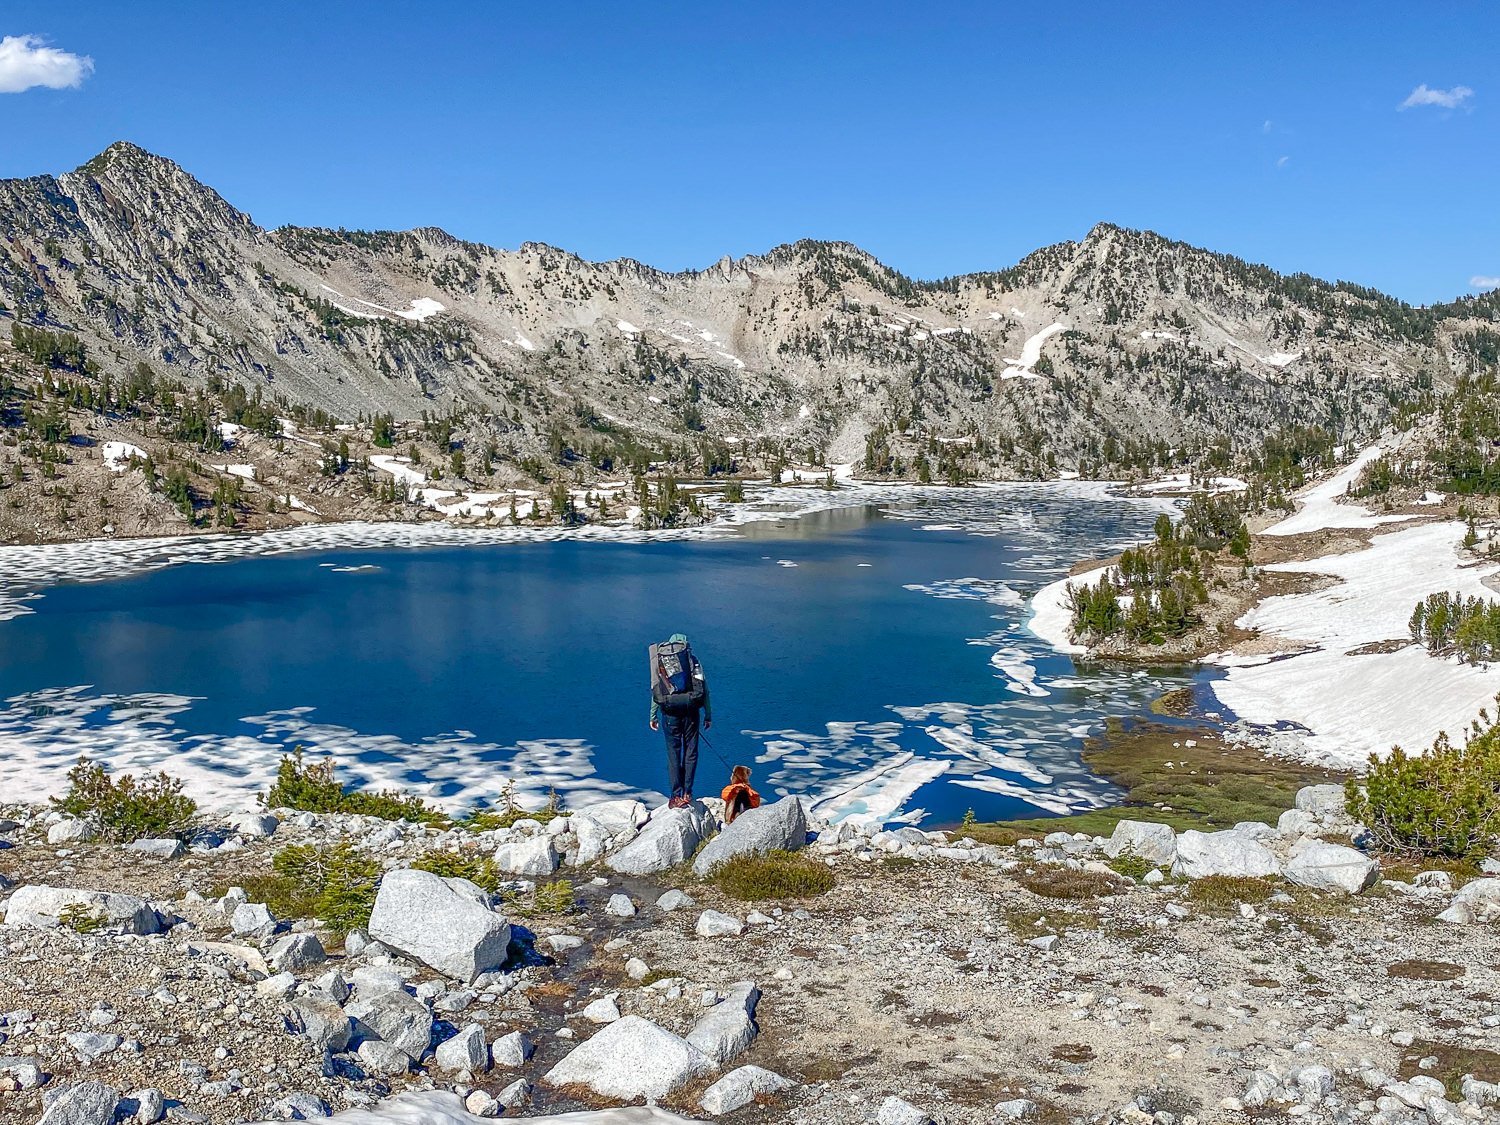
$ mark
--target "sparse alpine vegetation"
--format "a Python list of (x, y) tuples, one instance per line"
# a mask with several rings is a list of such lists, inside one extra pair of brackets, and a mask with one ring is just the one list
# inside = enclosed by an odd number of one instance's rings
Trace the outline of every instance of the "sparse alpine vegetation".
[(81, 758), (68, 775), (69, 788), (65, 795), (51, 801), (58, 810), (88, 823), (104, 838), (117, 842), (126, 843), (145, 838), (183, 837), (194, 827), (198, 803), (183, 793), (183, 782), (162, 772), (138, 777), (130, 774), (112, 775), (100, 764)]
[(374, 792), (350, 791), (335, 777), (336, 764), (331, 758), (318, 761), (309, 761), (299, 745), (290, 756), (283, 756), (278, 769), (277, 780), (259, 800), (267, 808), (290, 808), (309, 812), (353, 814), (425, 824), (447, 824), (447, 815), (413, 795), (394, 790)]

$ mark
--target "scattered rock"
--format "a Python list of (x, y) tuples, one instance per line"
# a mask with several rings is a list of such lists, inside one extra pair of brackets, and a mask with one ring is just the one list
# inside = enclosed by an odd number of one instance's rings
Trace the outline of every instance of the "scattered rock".
[(653, 817), (636, 838), (606, 861), (610, 868), (622, 874), (646, 875), (684, 863), (695, 852), (708, 830), (711, 820), (710, 814), (701, 801), (695, 801), (687, 807), (663, 810)]
[(534, 1049), (531, 1039), (525, 1031), (513, 1031), (503, 1036), (492, 1044), (491, 1053), (493, 1066), (511, 1069), (520, 1069), (530, 1058)]
[(609, 916), (625, 918), (636, 916), (637, 909), (629, 896), (621, 893), (612, 894), (604, 911)]
[(734, 985), (723, 1000), (709, 1009), (698, 1021), (686, 1038), (687, 1042), (701, 1051), (719, 1066), (748, 1050), (758, 1032), (753, 1016), (761, 994), (753, 982), (746, 981)]
[(711, 909), (701, 913), (695, 925), (695, 932), (703, 937), (738, 936), (743, 933), (744, 925), (740, 920), (731, 915)]
[(1305, 847), (1288, 862), (1283, 873), (1290, 882), (1324, 891), (1335, 891), (1353, 895), (1361, 893), (1376, 883), (1380, 876), (1378, 862), (1351, 847), (1326, 842), (1314, 842)]
[(596, 1024), (609, 1024), (621, 1019), (621, 1014), (617, 1005), (617, 997), (615, 993), (595, 1000), (588, 1004), (582, 1011), (582, 1017)]
[(345, 1007), (345, 1012), (354, 1022), (355, 1034), (362, 1039), (377, 1039), (400, 1049), (413, 1061), (420, 1060), (429, 1048), (432, 1029), (432, 1017), (425, 1004), (404, 991), (390, 991), (368, 998), (358, 998)]
[(476, 1074), (490, 1069), (490, 1053), (483, 1026), (471, 1023), (456, 1034), (439, 1045), (435, 1052), (435, 1061), (440, 1068), (454, 1072), (465, 1071)]
[(5, 909), (5, 924), (55, 928), (65, 919), (71, 919), (74, 927), (87, 924), (107, 932), (146, 935), (160, 932), (160, 922), (155, 912), (143, 899), (130, 895), (37, 885), (21, 886), (13, 892)]
[(930, 1116), (912, 1104), (896, 1096), (889, 1096), (883, 1101), (876, 1114), (877, 1125), (932, 1125), (932, 1120)]
[(120, 1096), (117, 1090), (100, 1082), (89, 1081), (68, 1087), (61, 1092), (48, 1104), (37, 1125), (113, 1125)]
[(496, 851), (494, 859), (498, 868), (509, 874), (532, 878), (548, 876), (554, 873), (560, 864), (551, 836), (542, 835), (501, 845)]
[(1121, 820), (1116, 825), (1112, 834), (1104, 846), (1103, 851), (1112, 858), (1129, 852), (1158, 867), (1170, 867), (1177, 858), (1176, 834), (1170, 825), (1132, 820)]
[(642, 1017), (630, 1015), (608, 1025), (577, 1047), (546, 1074), (546, 1081), (555, 1086), (582, 1085), (605, 1097), (629, 1101), (638, 1098), (661, 1099), (689, 1081), (713, 1070), (713, 1062), (688, 1042)]
[(171, 838), (162, 839), (140, 839), (126, 845), (126, 850), (154, 858), (166, 860), (179, 858), (187, 849), (181, 839)]
[(1226, 830), (1209, 833), (1189, 829), (1177, 837), (1177, 857), (1174, 872), (1191, 880), (1217, 875), (1240, 877), (1265, 877), (1281, 874), (1281, 866), (1275, 855), (1261, 843), (1233, 830)]
[(430, 872), (401, 869), (387, 873), (381, 882), (368, 929), (371, 938), (419, 960), (443, 974), (471, 983), (482, 972), (497, 968), (506, 961), (511, 929), (505, 918), (489, 909), (487, 894), (468, 880), (441, 877)]
[(317, 936), (310, 933), (295, 933), (282, 938), (273, 945), (267, 956), (268, 965), (279, 971), (300, 971), (322, 963), (326, 958), (326, 952)]
[(684, 908), (689, 908), (696, 905), (696, 901), (688, 894), (678, 889), (673, 889), (667, 891), (658, 898), (656, 904), (657, 908), (663, 912), (668, 913)]

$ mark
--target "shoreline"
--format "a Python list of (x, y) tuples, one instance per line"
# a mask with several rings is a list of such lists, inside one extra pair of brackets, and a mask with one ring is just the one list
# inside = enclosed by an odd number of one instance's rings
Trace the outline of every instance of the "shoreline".
[[(1257, 547), (1273, 547), (1285, 557), (1257, 567), (1262, 574), (1301, 579), (1305, 588), (1281, 593), (1260, 592), (1233, 624), (1252, 635), (1194, 661), (1225, 672), (1208, 686), (1223, 710), (1238, 719), (1264, 753), (1337, 770), (1360, 770), (1372, 755), (1386, 754), (1394, 744), (1420, 753), (1443, 731), (1457, 738), (1500, 694), (1500, 668), (1459, 664), (1456, 657), (1436, 657), (1408, 639), (1407, 621), (1414, 605), (1431, 592), (1456, 590), (1466, 596), (1489, 596), (1500, 577), (1500, 564), (1462, 554), (1464, 522), (1417, 512), (1378, 514), (1359, 504), (1338, 502), (1363, 466), (1383, 452), (1376, 444), (1330, 477), (1303, 489), (1296, 512), (1254, 534)], [(1077, 658), (1093, 651), (1072, 641), (1066, 594), (1073, 585), (1101, 573), (1105, 563), (1052, 582), (1036, 594), (1028, 629), (1056, 651)]]

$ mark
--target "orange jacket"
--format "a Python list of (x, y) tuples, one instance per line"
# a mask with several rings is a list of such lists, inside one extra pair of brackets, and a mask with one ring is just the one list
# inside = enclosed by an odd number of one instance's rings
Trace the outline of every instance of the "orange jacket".
[[(731, 783), (722, 790), (721, 796), (725, 804), (726, 810), (733, 810), (736, 798), (742, 794), (746, 796), (749, 808), (758, 808), (761, 804), (761, 797), (746, 783)], [(730, 812), (727, 819), (732, 821), (734, 815)]]

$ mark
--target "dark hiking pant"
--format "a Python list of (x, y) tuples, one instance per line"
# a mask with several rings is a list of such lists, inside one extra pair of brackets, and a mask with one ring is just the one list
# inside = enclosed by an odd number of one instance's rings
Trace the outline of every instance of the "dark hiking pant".
[(669, 797), (692, 797), (698, 756), (700, 725), (700, 711), (694, 710), (681, 716), (661, 712), (661, 724), (666, 744), (669, 782), (671, 790)]

